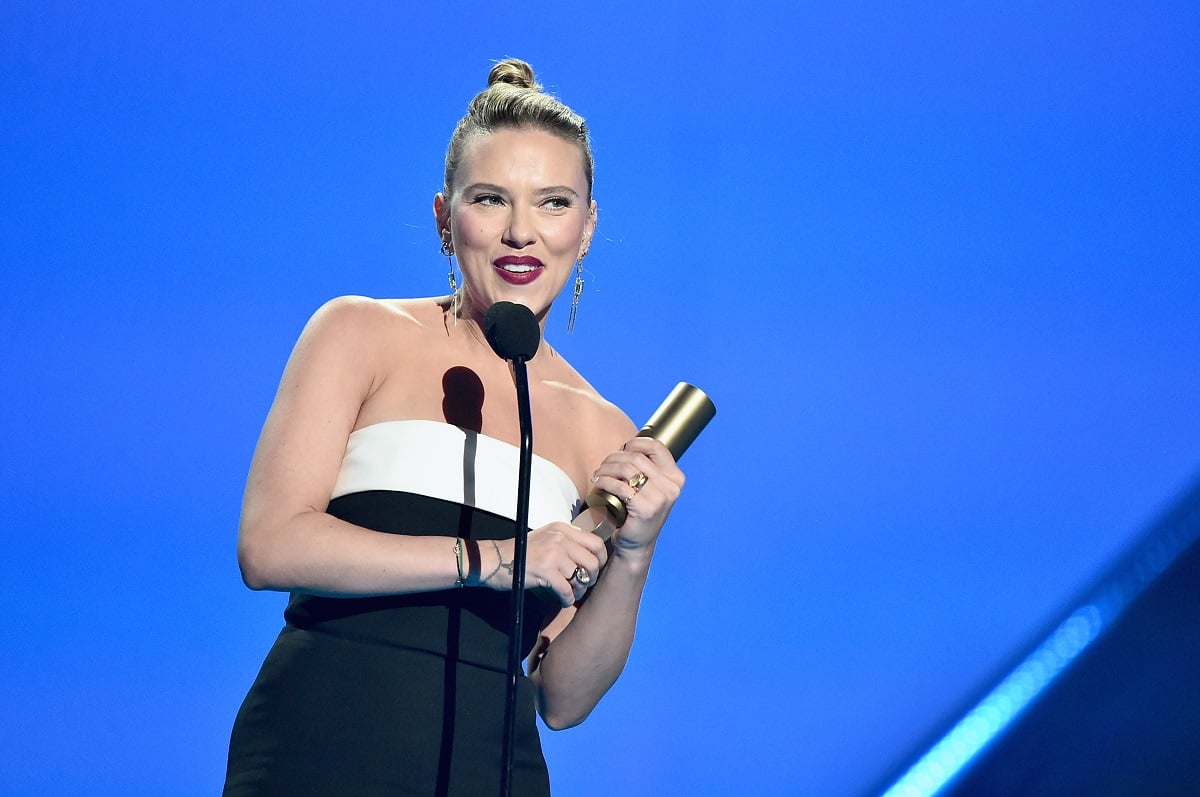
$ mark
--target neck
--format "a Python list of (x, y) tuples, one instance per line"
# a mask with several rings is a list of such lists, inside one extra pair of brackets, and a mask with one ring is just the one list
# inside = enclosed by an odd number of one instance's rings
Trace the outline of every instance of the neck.
[[(479, 309), (467, 294), (461, 290), (457, 294), (441, 299), (447, 332), (464, 326), (468, 334), (476, 341), (490, 351), (490, 346), (483, 331), (484, 320), (488, 308)], [(548, 307), (537, 320), (541, 337), (540, 351), (546, 344), (545, 333), (546, 319), (549, 309)]]

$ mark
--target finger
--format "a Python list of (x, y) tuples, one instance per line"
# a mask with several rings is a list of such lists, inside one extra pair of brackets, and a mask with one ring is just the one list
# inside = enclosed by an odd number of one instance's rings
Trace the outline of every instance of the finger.
[(657, 468), (647, 459), (639, 456), (640, 462), (636, 460), (610, 463), (598, 469), (594, 481), (599, 488), (615, 496), (626, 504), (644, 490), (659, 494), (672, 501), (678, 496), (682, 486), (681, 481), (676, 479), (675, 475)]
[(572, 575), (570, 581), (573, 591), (575, 602), (583, 597), (594, 583), (595, 577), (580, 565)]
[[(564, 580), (572, 590), (572, 602), (576, 602), (581, 599), (595, 582), (598, 577), (598, 570), (583, 563), (577, 564), (572, 560), (568, 565), (570, 572), (564, 574)], [(586, 553), (584, 558), (591, 558)]]
[(594, 581), (606, 561), (607, 553), (603, 542), (595, 534), (588, 532), (580, 532), (572, 536), (566, 550), (567, 569), (564, 574), (567, 579), (579, 581), (586, 586)]
[(639, 437), (630, 438), (622, 447), (622, 451), (639, 453), (661, 464), (674, 463), (675, 460), (670, 451), (661, 441), (651, 437)]
[(609, 476), (600, 474), (593, 480), (596, 487), (614, 496), (623, 502), (627, 502), (637, 494), (641, 488), (632, 486), (630, 478)]
[(682, 483), (683, 475), (668, 450), (660, 442), (643, 438), (636, 438), (627, 444), (629, 448), (610, 454), (597, 469), (597, 473), (630, 479), (641, 472), (650, 477), (666, 478), (678, 483)]
[(625, 471), (631, 468), (634, 469), (630, 473), (649, 468), (653, 470), (657, 467), (653, 460), (643, 452), (621, 450), (610, 453), (600, 464), (598, 471), (612, 472)]
[(595, 561), (594, 568), (590, 560), (577, 559), (578, 562), (587, 564), (594, 574), (607, 562), (607, 549), (604, 540), (600, 538), (589, 529), (585, 530), (573, 525), (567, 526), (569, 539), (579, 548), (572, 552), (579, 555), (593, 557)]
[(564, 607), (571, 605), (577, 600), (576, 586), (571, 580), (574, 575), (576, 566), (575, 558), (586, 561), (590, 551), (576, 539), (587, 536), (579, 529), (564, 522), (554, 522), (530, 532), (530, 548), (527, 554), (527, 583), (552, 591)]
[(593, 472), (593, 482), (597, 482), (600, 477), (607, 477), (625, 482), (635, 491), (641, 488), (649, 478), (658, 472), (652, 461), (643, 455), (619, 452), (611, 455)]
[(571, 557), (572, 561), (572, 569), (569, 577), (587, 586), (594, 582), (601, 570), (604, 563), (599, 556), (581, 546), (574, 550)]
[(553, 591), (563, 607), (571, 606), (577, 599), (575, 592), (575, 586), (564, 573), (556, 573), (554, 577), (538, 576), (539, 585)]
[(643, 437), (634, 437), (623, 446), (623, 451), (638, 454), (651, 461), (660, 474), (682, 485), (683, 475), (669, 449), (660, 441), (653, 438)]
[(571, 524), (563, 523), (562, 550), (572, 562), (572, 566), (582, 565), (595, 577), (607, 560), (607, 550), (603, 539), (597, 536), (590, 528), (586, 530)]

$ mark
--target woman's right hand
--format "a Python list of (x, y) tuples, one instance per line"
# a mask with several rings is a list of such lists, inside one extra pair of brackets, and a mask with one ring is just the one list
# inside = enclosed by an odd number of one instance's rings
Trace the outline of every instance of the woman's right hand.
[[(600, 537), (565, 522), (554, 522), (529, 532), (526, 553), (526, 588), (541, 588), (551, 590), (565, 608), (577, 602), (596, 581), (607, 560), (607, 550), (604, 542)], [(515, 539), (492, 541), (478, 541), (482, 568), (482, 583), (496, 590), (511, 590)], [(575, 577), (578, 567), (587, 572), (583, 581)]]

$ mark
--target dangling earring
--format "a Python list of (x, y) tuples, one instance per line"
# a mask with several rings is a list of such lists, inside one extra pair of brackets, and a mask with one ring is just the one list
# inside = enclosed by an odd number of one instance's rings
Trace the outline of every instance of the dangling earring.
[(448, 259), (449, 268), (447, 276), (451, 294), (451, 308), (455, 326), (457, 325), (457, 320), (460, 304), (460, 298), (453, 257), (453, 250), (448, 229), (441, 230), (442, 240), (440, 253)]
[(574, 328), (580, 299), (584, 286), (582, 263), (582, 257), (577, 263), (577, 268), (567, 326), (567, 333), (572, 335)]

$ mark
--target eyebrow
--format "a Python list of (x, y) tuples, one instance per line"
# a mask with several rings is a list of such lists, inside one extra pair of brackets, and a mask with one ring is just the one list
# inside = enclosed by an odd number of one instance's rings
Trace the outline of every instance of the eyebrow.
[(578, 196), (578, 192), (569, 186), (561, 185), (559, 186), (552, 186), (540, 189), (536, 193), (543, 195), (554, 194), (569, 194), (573, 196)]
[[(577, 198), (580, 194), (574, 189), (569, 186), (562, 185), (539, 188), (534, 192), (538, 195), (567, 194)], [(468, 186), (463, 189), (464, 192), (486, 191), (505, 194), (509, 193), (508, 189), (498, 185), (487, 183), (476, 183)]]

